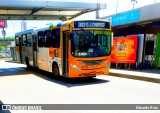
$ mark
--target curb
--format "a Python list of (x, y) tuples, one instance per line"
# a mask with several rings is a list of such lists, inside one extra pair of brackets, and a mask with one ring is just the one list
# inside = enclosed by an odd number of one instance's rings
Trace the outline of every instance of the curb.
[(7, 60), (4, 62), (15, 63), (19, 63), (19, 61), (15, 60)]
[(160, 85), (160, 79), (156, 78), (145, 77), (143, 76), (129, 75), (116, 73), (111, 73), (110, 71), (109, 76), (113, 76), (118, 77), (131, 79), (138, 80), (147, 81), (148, 82), (159, 83)]

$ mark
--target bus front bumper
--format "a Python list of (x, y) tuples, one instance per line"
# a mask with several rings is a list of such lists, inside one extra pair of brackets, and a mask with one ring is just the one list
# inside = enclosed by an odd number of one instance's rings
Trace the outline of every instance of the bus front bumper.
[(73, 78), (86, 77), (93, 77), (101, 75), (108, 75), (110, 66), (109, 66), (106, 68), (102, 67), (104, 68), (94, 69), (86, 69), (80, 70), (79, 68), (79, 70), (74, 68), (70, 68), (69, 78)]

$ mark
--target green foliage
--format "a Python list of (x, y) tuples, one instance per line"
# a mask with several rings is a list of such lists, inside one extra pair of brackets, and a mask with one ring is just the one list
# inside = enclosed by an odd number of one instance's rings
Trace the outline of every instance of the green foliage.
[[(8, 41), (14, 41), (16, 39), (13, 37), (5, 37), (5, 40)], [(0, 41), (4, 41), (4, 37), (3, 39), (1, 36)]]
[(5, 48), (5, 46), (0, 46), (0, 50), (4, 50)]

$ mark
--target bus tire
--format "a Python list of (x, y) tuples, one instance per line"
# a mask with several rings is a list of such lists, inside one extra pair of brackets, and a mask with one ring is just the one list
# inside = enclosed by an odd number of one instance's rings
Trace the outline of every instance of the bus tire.
[(26, 64), (28, 70), (31, 68), (29, 62), (28, 58), (26, 56), (25, 60)]
[(52, 68), (52, 74), (54, 79), (58, 79), (59, 77), (59, 69), (57, 64), (55, 63), (53, 63)]

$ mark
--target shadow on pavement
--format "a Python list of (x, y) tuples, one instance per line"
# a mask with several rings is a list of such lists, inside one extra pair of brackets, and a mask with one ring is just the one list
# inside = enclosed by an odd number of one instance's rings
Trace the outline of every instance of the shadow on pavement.
[[(52, 74), (53, 73), (51, 73), (37, 69), (33, 68), (31, 70), (27, 70), (27, 68), (25, 67), (17, 67), (15, 68), (4, 68), (2, 69), (1, 67), (0, 72), (0, 77), (9, 76), (22, 76), (28, 74), (35, 75), (36, 76), (48, 81), (62, 85), (68, 87), (72, 87), (77, 86), (88, 85), (97, 84), (106, 83), (110, 81), (102, 79), (96, 78), (78, 78), (74, 79), (68, 78), (61, 76), (57, 78), (59, 79), (53, 79)], [(31, 75), (27, 75), (29, 76)]]
[(36, 75), (37, 76), (51, 82), (58, 83), (56, 84), (62, 85), (68, 87), (74, 87), (79, 86), (88, 85), (99, 84), (106, 83), (110, 82), (107, 80), (101, 79), (94, 77), (96, 78), (68, 78), (61, 76), (56, 79), (53, 78), (51, 73), (46, 72), (41, 70), (36, 70), (38, 69), (34, 70), (34, 72), (37, 72)]
[(33, 72), (32, 71), (28, 71), (25, 67), (16, 67), (14, 68), (0, 68), (0, 77), (7, 76), (15, 76), (16, 74), (16, 76), (28, 74), (32, 74)]

